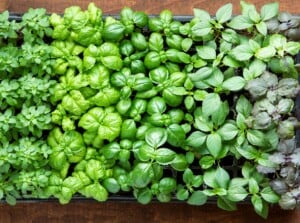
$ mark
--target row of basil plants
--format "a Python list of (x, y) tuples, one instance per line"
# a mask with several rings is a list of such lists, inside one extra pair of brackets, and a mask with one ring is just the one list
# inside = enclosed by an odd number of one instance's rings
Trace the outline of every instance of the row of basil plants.
[(216, 198), (218, 207), (227, 210), (235, 210), (237, 203), (248, 200), (260, 216), (267, 218), (269, 205), (279, 203), (283, 209), (292, 209), (298, 205), (300, 197), (299, 176), (300, 150), (296, 148), (295, 133), (298, 123), (295, 117), (295, 98), (299, 90), (298, 75), (295, 64), (295, 55), (300, 51), (300, 43), (289, 39), (298, 27), (291, 25), (297, 18), (287, 14), (279, 14), (277, 3), (265, 4), (258, 13), (254, 5), (241, 1), (241, 15), (232, 16), (232, 4), (227, 4), (218, 9), (214, 17), (202, 9), (194, 9), (194, 17), (185, 22), (175, 19), (170, 10), (163, 10), (159, 15), (151, 17), (144, 12), (125, 7), (118, 17), (103, 16), (102, 11), (91, 2), (85, 11), (77, 6), (66, 8), (63, 15), (47, 14), (45, 9), (29, 9), (19, 21), (11, 20), (8, 12), (0, 13), (0, 74), (1, 78), (0, 91), (0, 139), (0, 197), (13, 205), (19, 199), (47, 198), (55, 197), (64, 205), (77, 195), (105, 202), (113, 194), (135, 197), (141, 204), (148, 204), (153, 198), (165, 203), (178, 199), (193, 205), (203, 205), (211, 198)]

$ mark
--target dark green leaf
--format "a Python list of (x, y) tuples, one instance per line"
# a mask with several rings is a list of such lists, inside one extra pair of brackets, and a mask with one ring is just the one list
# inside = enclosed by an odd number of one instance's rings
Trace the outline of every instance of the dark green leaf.
[(231, 201), (225, 197), (221, 196), (219, 196), (217, 202), (218, 207), (227, 211), (232, 211), (237, 210), (237, 208), (235, 202)]

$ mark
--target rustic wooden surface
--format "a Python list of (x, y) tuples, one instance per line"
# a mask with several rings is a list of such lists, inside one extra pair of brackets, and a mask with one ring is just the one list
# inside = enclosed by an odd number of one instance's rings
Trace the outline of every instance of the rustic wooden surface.
[(107, 223), (299, 223), (300, 215), (300, 211), (283, 211), (276, 207), (271, 208), (269, 218), (265, 220), (256, 215), (251, 206), (245, 205), (239, 205), (239, 211), (230, 212), (219, 210), (216, 206), (211, 204), (200, 207), (192, 206), (184, 204), (168, 204), (154, 203), (147, 205), (138, 205), (134, 203), (119, 202), (119, 203), (108, 202), (104, 203), (90, 202), (85, 202), (74, 201), (67, 205), (60, 206), (57, 202), (28, 203), (22, 203), (12, 207), (5, 205), (0, 205), (0, 223), (92, 223), (96, 222)]
[[(247, 223), (300, 223), (300, 210), (296, 211), (284, 211), (277, 207), (271, 207), (268, 220), (264, 220), (254, 213), (252, 205), (239, 205), (239, 211), (231, 212), (224, 211), (219, 209), (214, 205), (209, 204), (201, 207), (197, 207), (184, 204), (168, 203), (169, 204), (153, 203), (146, 206), (135, 203), (113, 202), (98, 203), (93, 201), (87, 202), (72, 201), (70, 204), (61, 206), (58, 202), (50, 201), (52, 202), (25, 203), (20, 203), (13, 207), (5, 204), (0, 204), (0, 223), (94, 223), (98, 222), (105, 223), (146, 223), (150, 222), (161, 223)], [(157, 14), (164, 9), (170, 9), (176, 15), (191, 15), (193, 8), (201, 8), (213, 14), (222, 5), (228, 2), (234, 3), (234, 14), (240, 13), (239, 0), (223, 1), (225, 0), (94, 0), (97, 6), (101, 8), (105, 14), (118, 14), (121, 9), (125, 6), (129, 6), (136, 10), (143, 10), (150, 14)], [(28, 8), (36, 8), (41, 7), (46, 8), (48, 12), (62, 13), (65, 8), (72, 5), (76, 5), (81, 6), (84, 10), (90, 1), (78, 0), (9, 0), (8, 5), (0, 6), (0, 12), (2, 7), (6, 7), (9, 11), (17, 13), (22, 13), (28, 10)], [(280, 4), (280, 10), (289, 12), (295, 14), (300, 14), (300, 0), (277, 0)], [(258, 9), (265, 3), (273, 1), (255, 0), (248, 0), (248, 2), (254, 3)], [(7, 0), (0, 0), (2, 3)]]
[[(157, 14), (163, 9), (168, 9), (172, 10), (174, 14), (181, 15), (191, 15), (193, 12), (193, 8), (201, 8), (211, 13), (211, 14), (215, 14), (217, 8), (218, 8), (224, 4), (229, 2), (233, 3), (234, 7), (234, 13), (236, 14), (240, 12), (240, 0), (230, 0), (226, 1), (222, 0), (94, 0), (95, 4), (102, 9), (105, 14), (118, 14), (121, 9), (125, 6), (133, 7), (133, 9), (147, 11), (145, 12), (153, 14)], [(36, 8), (41, 7), (46, 8), (48, 12), (53, 12), (62, 13), (65, 8), (72, 5), (76, 5), (81, 6), (84, 10), (90, 1), (91, 2), (93, 0), (47, 0), (49, 1), (42, 0), (9, 0), (8, 9), (13, 12), (20, 13), (24, 12), (30, 7)], [(258, 9), (266, 2), (271, 2), (275, 1), (279, 2), (281, 11), (288, 11), (294, 14), (300, 14), (300, 0), (245, 0), (248, 2), (255, 4)], [(1, 1), (7, 1), (5, 0), (0, 0)]]

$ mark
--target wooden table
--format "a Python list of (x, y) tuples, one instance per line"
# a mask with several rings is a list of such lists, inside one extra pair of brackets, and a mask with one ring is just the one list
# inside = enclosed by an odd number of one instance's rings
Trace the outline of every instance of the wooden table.
[[(161, 223), (246, 223), (260, 223), (264, 222), (275, 223), (300, 223), (300, 211), (283, 211), (277, 206), (271, 208), (268, 220), (264, 220), (254, 213), (252, 205), (239, 205), (239, 211), (229, 212), (218, 209), (216, 205), (210, 204), (204, 206), (198, 207), (180, 203), (170, 203), (166, 204), (158, 203), (152, 203), (149, 205), (141, 205), (134, 202), (111, 202), (99, 203), (92, 201), (73, 201), (67, 205), (61, 205), (55, 201), (48, 201), (50, 202), (19, 203), (14, 207), (3, 204), (0, 205), (0, 223), (63, 223), (91, 223), (95, 222), (108, 223), (146, 223), (150, 222)], [(234, 6), (234, 14), (240, 13), (239, 0), (224, 1), (220, 0), (118, 0), (95, 0), (96, 5), (102, 9), (104, 14), (118, 14), (122, 7), (129, 6), (137, 10), (143, 10), (150, 14), (157, 14), (163, 9), (171, 9), (175, 15), (191, 15), (194, 8), (201, 8), (213, 14), (214, 14), (219, 7), (227, 2), (232, 2)], [(9, 11), (17, 13), (22, 13), (28, 10), (29, 7), (36, 8), (41, 7), (46, 8), (48, 12), (62, 13), (65, 8), (72, 5), (76, 5), (80, 6), (84, 9), (90, 1), (78, 0), (10, 0), (8, 6)], [(294, 14), (300, 14), (300, 0), (279, 0), (281, 11), (287, 11)], [(248, 0), (256, 5), (258, 9), (266, 2), (271, 1), (257, 0)]]

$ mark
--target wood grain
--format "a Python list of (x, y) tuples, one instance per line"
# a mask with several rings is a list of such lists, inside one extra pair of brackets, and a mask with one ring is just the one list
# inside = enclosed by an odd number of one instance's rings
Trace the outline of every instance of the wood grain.
[[(0, 223), (94, 223), (98, 222), (105, 223), (146, 223), (150, 222), (161, 223), (247, 223), (300, 223), (300, 211), (283, 211), (277, 206), (270, 209), (269, 219), (265, 220), (256, 215), (251, 205), (239, 205), (239, 211), (229, 212), (218, 209), (216, 205), (210, 204), (200, 207), (192, 206), (180, 203), (170, 203), (166, 204), (156, 203), (152, 203), (148, 205), (142, 205), (132, 202), (111, 202), (99, 203), (92, 201), (73, 201), (67, 205), (61, 205), (55, 201), (43, 201), (45, 202), (27, 203), (19, 203), (14, 207), (0, 203)], [(214, 15), (218, 7), (228, 2), (234, 3), (234, 14), (240, 13), (239, 0), (223, 1), (225, 0), (117, 0), (94, 0), (95, 4), (103, 10), (104, 14), (117, 14), (125, 5), (137, 10), (145, 11), (150, 14), (157, 14), (164, 9), (170, 9), (176, 15), (192, 15), (194, 8), (201, 8)], [(53, 12), (62, 13), (66, 7), (73, 5), (77, 5), (85, 9), (90, 1), (78, 0), (10, 0), (8, 6), (1, 6), (12, 12), (18, 13), (22, 13), (28, 10), (28, 8), (37, 8), (41, 7), (46, 8), (49, 13)], [(281, 11), (287, 11), (294, 14), (300, 14), (300, 0), (276, 0), (279, 2)], [(256, 0), (247, 0), (255, 5), (259, 9), (264, 3), (272, 1)]]
[(239, 205), (239, 211), (229, 212), (218, 209), (215, 205), (211, 204), (199, 207), (180, 203), (170, 203), (166, 204), (158, 203), (154, 203), (147, 205), (142, 205), (132, 202), (111, 202), (99, 203), (92, 201), (74, 201), (67, 205), (61, 205), (53, 201), (48, 202), (30, 203), (20, 203), (13, 207), (4, 204), (0, 205), (0, 222), (3, 223), (88, 223), (94, 223), (98, 222), (105, 223), (162, 223), (248, 223), (300, 223), (300, 211), (286, 211), (280, 210), (277, 206), (270, 209), (269, 219), (265, 220), (256, 215), (250, 205)]
[[(236, 14), (240, 12), (240, 0), (232, 0), (228, 1), (220, 0), (94, 0), (95, 4), (102, 9), (105, 14), (118, 14), (123, 7), (127, 6), (131, 7), (136, 10), (141, 10), (145, 11), (150, 14), (158, 14), (161, 10), (166, 9), (170, 9), (174, 14), (179, 15), (192, 15), (193, 11), (193, 8), (201, 8), (207, 11), (212, 14), (215, 14), (216, 10), (221, 6), (226, 3), (232, 3), (234, 6), (234, 13)], [(21, 13), (27, 11), (29, 7), (36, 8), (41, 7), (46, 8), (49, 13), (51, 12), (62, 13), (66, 7), (73, 5), (77, 5), (85, 9), (90, 1), (86, 0), (47, 0), (49, 1), (41, 0), (9, 0), (8, 9), (12, 12)], [(294, 14), (300, 14), (300, 0), (276, 0), (279, 2), (281, 11), (288, 11)], [(270, 0), (248, 0), (246, 1), (255, 4), (258, 10), (263, 4), (274, 1)]]

